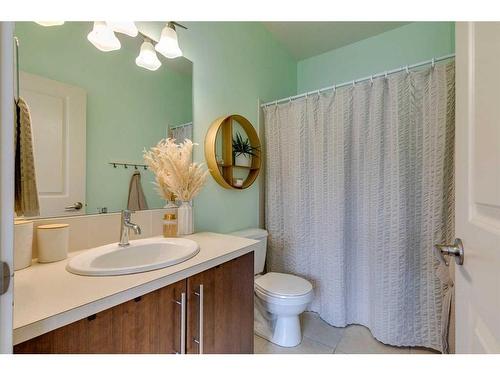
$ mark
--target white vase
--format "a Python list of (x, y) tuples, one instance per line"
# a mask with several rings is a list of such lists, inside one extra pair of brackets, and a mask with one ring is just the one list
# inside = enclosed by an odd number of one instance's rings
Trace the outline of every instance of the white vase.
[(250, 155), (244, 154), (240, 154), (235, 157), (235, 165), (239, 166), (250, 167), (252, 159)]
[(182, 236), (183, 235), (188, 235), (194, 233), (193, 222), (193, 216), (191, 202), (183, 201), (177, 210), (178, 230), (178, 235)]

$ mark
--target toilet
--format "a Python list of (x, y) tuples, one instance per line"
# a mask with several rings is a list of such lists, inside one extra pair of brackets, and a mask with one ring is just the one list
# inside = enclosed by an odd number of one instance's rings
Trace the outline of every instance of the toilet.
[(263, 274), (267, 248), (267, 238), (268, 234), (266, 230), (254, 228), (231, 233), (230, 235), (252, 239), (260, 241), (256, 246), (254, 252), (254, 268), (255, 280), (254, 284), (255, 296), (255, 330), (257, 334), (280, 346), (291, 347), (298, 345), (302, 341), (302, 337), (299, 317), (305, 310), (313, 298), (313, 289), (310, 282), (300, 277), (289, 274), (273, 272)]

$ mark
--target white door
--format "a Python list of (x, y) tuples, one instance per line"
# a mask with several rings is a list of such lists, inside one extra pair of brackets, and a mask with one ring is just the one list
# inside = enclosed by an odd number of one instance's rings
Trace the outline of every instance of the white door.
[[(14, 172), (14, 145), (13, 140), (14, 136), (13, 87), (13, 22), (0, 22), (0, 150), (1, 154), (0, 162), (0, 268), (0, 354), (12, 352), (13, 313), (12, 309), (13, 303), (13, 220), (14, 186), (13, 180)], [(9, 282), (9, 288), (4, 292), (2, 286)], [(4, 272), (8, 267), (10, 271)]]
[(465, 251), (464, 265), (455, 267), (456, 303), (456, 353), (500, 353), (500, 68), (500, 23), (457, 23), (456, 28), (456, 202), (456, 236), (463, 240)]
[(21, 72), (20, 79), (20, 94), (29, 106), (32, 123), (36, 177), (40, 204), (40, 217), (72, 215), (76, 213), (85, 213), (85, 197), (86, 113), (86, 92), (81, 88), (35, 75)]

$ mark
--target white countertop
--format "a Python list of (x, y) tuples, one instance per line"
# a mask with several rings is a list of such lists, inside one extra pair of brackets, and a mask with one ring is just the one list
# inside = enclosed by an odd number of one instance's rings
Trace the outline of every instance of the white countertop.
[[(197, 233), (186, 237), (197, 242), (201, 251), (194, 257), (182, 263), (161, 269), (137, 274), (114, 276), (81, 276), (72, 274), (65, 270), (68, 259), (57, 262), (44, 264), (36, 263), (29, 267), (15, 272), (14, 281), (14, 345), (104, 310), (163, 287), (238, 257), (254, 250), (254, 245), (259, 241), (214, 233)], [(69, 253), (70, 258), (83, 251)]]

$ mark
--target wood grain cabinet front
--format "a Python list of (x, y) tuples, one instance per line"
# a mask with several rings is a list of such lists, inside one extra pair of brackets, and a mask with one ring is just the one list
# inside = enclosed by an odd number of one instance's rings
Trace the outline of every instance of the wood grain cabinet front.
[(187, 353), (253, 353), (253, 253), (249, 253), (208, 270), (96, 314), (49, 332), (14, 346), (14, 354), (76, 354)]

